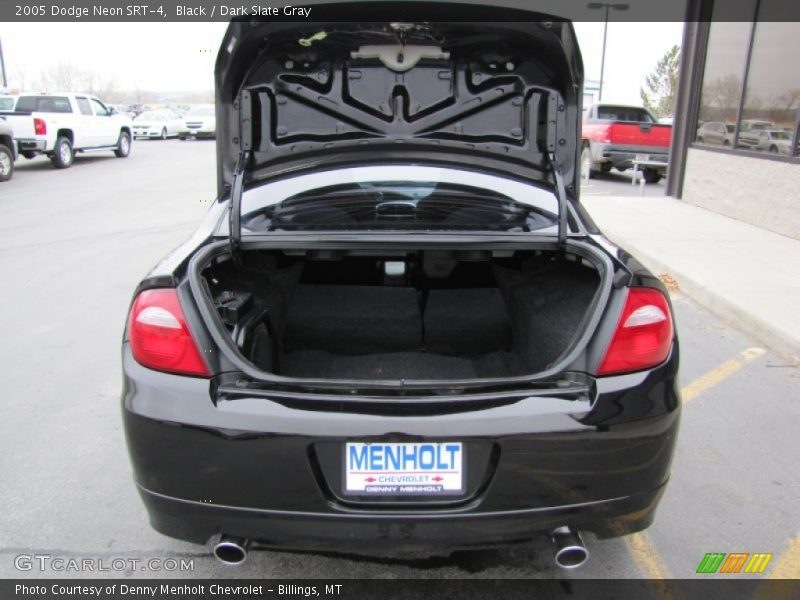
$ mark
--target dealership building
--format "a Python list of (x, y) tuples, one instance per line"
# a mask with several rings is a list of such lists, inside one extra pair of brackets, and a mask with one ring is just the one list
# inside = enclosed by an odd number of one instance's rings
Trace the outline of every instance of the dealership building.
[(2, 47), (2, 43), (0, 40), (0, 88), (5, 89), (7, 85), (7, 82), (5, 72), (5, 68)]
[(670, 172), (667, 181), (667, 193), (681, 200), (796, 239), (800, 239), (800, 158), (798, 132), (800, 121), (800, 71), (797, 67), (797, 58), (800, 54), (800, 21), (787, 19), (786, 1), (780, 0), (737, 0), (736, 4), (721, 0), (689, 0), (683, 40), (679, 91), (674, 122)]

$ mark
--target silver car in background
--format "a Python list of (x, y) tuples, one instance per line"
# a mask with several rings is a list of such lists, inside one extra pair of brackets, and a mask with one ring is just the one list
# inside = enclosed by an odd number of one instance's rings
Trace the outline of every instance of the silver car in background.
[(709, 121), (704, 123), (698, 128), (697, 135), (697, 142), (701, 144), (719, 145), (727, 147), (732, 146), (735, 132), (735, 125), (726, 123), (719, 121)]
[(792, 138), (792, 134), (782, 129), (770, 129), (766, 130), (757, 131), (756, 142), (752, 149), (786, 156), (792, 155), (790, 149)]
[(184, 140), (190, 137), (200, 138), (203, 137), (212, 139), (216, 137), (216, 118), (214, 105), (209, 104), (205, 105), (196, 105), (191, 107), (188, 112), (184, 115), (182, 124), (179, 134), (179, 139)]
[(153, 111), (145, 111), (133, 120), (133, 130), (135, 138), (165, 139), (178, 136), (182, 126), (182, 122), (179, 116), (174, 112), (170, 110), (157, 110)]

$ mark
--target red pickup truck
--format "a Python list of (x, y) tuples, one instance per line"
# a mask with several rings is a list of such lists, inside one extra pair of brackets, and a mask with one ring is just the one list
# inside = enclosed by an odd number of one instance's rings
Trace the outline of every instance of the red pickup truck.
[(613, 167), (621, 171), (631, 168), (635, 160), (642, 164), (645, 181), (652, 183), (658, 182), (666, 172), (668, 164), (669, 150), (671, 139), (671, 126), (658, 123), (656, 119), (649, 111), (642, 107), (605, 104), (596, 104), (586, 109), (582, 127), (582, 145), (581, 164), (582, 176), (592, 178), (597, 171), (608, 172)]

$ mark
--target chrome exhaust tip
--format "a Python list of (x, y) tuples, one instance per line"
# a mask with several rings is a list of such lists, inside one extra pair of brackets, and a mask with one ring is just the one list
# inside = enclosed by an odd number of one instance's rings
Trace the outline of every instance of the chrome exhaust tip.
[(565, 526), (554, 530), (551, 534), (551, 539), (556, 548), (554, 560), (559, 567), (566, 569), (574, 569), (580, 567), (587, 561), (589, 554), (579, 533), (571, 528)]
[(232, 566), (237, 566), (241, 564), (246, 560), (251, 544), (250, 540), (239, 538), (226, 536), (222, 536), (213, 547), (213, 553), (216, 558), (224, 564)]

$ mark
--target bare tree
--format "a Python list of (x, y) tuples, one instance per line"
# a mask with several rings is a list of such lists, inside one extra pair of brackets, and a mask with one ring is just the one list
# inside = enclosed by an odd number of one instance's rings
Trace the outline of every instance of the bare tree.
[(711, 81), (707, 84), (703, 91), (702, 106), (717, 108), (721, 114), (720, 118), (729, 118), (734, 119), (737, 111), (739, 102), (741, 85), (740, 79), (735, 74), (729, 74)]
[(82, 75), (80, 68), (68, 61), (63, 61), (44, 71), (41, 72), (39, 80), (39, 87), (45, 90), (52, 90), (75, 91), (78, 86), (78, 82)]
[(784, 93), (773, 96), (765, 103), (765, 112), (769, 118), (778, 126), (793, 129), (797, 116), (797, 110), (800, 105), (800, 89), (796, 88), (785, 91)]
[(27, 91), (27, 86), (26, 69), (20, 67), (19, 63), (13, 60), (10, 71), (9, 82), (15, 82), (14, 91), (17, 92)]
[(68, 61), (61, 61), (52, 67), (40, 73), (38, 84), (39, 88), (44, 91), (75, 91), (85, 92), (113, 102), (116, 95), (116, 81), (113, 76), (105, 77), (95, 72), (83, 69)]
[(117, 89), (115, 77), (100, 78), (102, 77), (95, 76), (85, 89), (87, 92), (97, 96), (109, 102), (117, 103), (121, 99), (119, 98), (120, 94)]
[(796, 110), (800, 104), (800, 88), (794, 88), (796, 89), (791, 89), (773, 98), (772, 102), (773, 110), (777, 112), (790, 113)]

